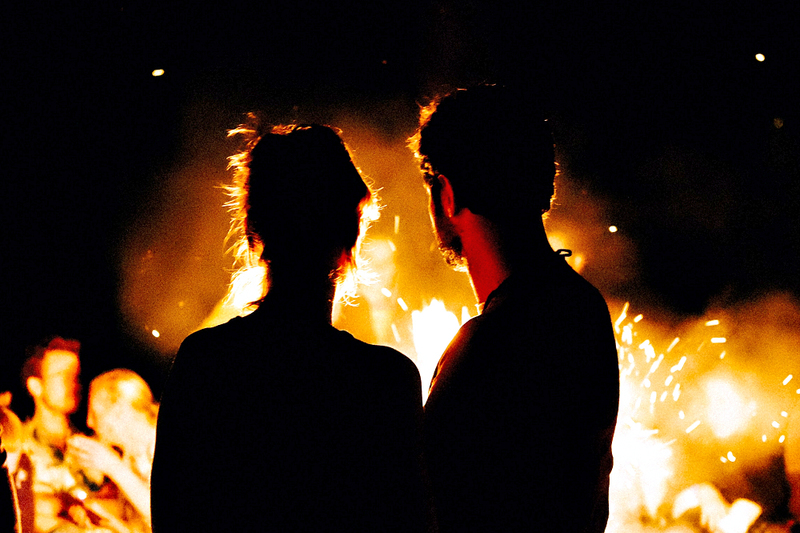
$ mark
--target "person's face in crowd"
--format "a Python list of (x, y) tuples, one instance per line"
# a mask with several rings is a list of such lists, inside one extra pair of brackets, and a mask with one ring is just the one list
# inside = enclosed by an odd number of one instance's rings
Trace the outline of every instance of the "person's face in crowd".
[(79, 381), (80, 367), (78, 356), (74, 353), (62, 350), (52, 350), (47, 352), (42, 363), (41, 390), (41, 401), (51, 410), (68, 415), (74, 413), (77, 409), (80, 397), (80, 385)]
[(461, 238), (457, 233), (453, 224), (449, 218), (445, 215), (441, 197), (441, 186), (427, 187), (429, 200), (429, 213), (435, 235), (437, 239), (439, 249), (448, 265), (459, 271), (466, 270), (466, 260), (463, 255), (463, 248)]
[(123, 410), (122, 402), (112, 402), (108, 394), (104, 391), (98, 391), (93, 393), (89, 396), (87, 419), (87, 426), (92, 429), (99, 440), (110, 445), (124, 445), (123, 438), (121, 434), (125, 424), (125, 414)]

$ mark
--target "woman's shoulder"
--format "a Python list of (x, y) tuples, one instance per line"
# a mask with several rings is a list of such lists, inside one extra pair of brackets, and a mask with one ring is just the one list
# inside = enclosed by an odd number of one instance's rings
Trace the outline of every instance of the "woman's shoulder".
[(352, 362), (379, 373), (385, 373), (389, 376), (393, 376), (399, 379), (404, 378), (420, 381), (419, 373), (415, 364), (411, 359), (396, 349), (386, 346), (370, 344), (355, 338), (348, 332), (336, 329), (334, 334), (344, 349), (345, 356), (351, 358)]

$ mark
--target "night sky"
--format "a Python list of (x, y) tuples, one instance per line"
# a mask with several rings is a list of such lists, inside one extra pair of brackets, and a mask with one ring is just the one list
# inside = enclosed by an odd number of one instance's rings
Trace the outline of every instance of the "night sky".
[[(113, 366), (128, 366), (142, 373), (158, 393), (171, 352), (144, 341), (120, 312), (121, 257), (149, 231), (164, 231), (164, 225), (152, 221), (163, 211), (163, 195), (175, 193), (169, 177), (196, 161), (211, 161), (209, 184), (224, 180), (225, 157), (236, 147), (223, 137), (251, 109), (269, 110), (277, 121), (327, 119), (349, 113), (385, 143), (399, 143), (413, 131), (416, 105), (444, 89), (484, 81), (526, 86), (551, 116), (563, 169), (576, 188), (603, 202), (606, 215), (636, 247), (637, 275), (609, 288), (615, 298), (634, 298), (630, 291), (675, 314), (700, 314), (711, 301), (737, 302), (774, 289), (800, 294), (797, 272), (800, 244), (796, 215), (800, 207), (799, 22), (789, 2), (732, 3), (674, 2), (664, 8), (626, 5), (588, 7), (580, 1), (547, 2), (535, 7), (497, 6), (489, 2), (312, 2), (200, 4), (118, 0), (80, 7), (36, 2), (4, 12), (0, 34), (3, 71), (2, 244), (3, 313), (2, 386), (14, 388), (25, 348), (52, 333), (82, 340), (85, 379)], [(200, 217), (204, 203), (185, 201), (175, 208)], [(187, 246), (176, 229), (175, 247)], [(373, 175), (378, 183), (389, 184), (392, 178)]]

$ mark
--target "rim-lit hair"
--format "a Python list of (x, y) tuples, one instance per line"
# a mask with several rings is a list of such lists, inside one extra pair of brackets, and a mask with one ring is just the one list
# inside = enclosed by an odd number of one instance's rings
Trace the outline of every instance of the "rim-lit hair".
[(254, 270), (261, 273), (266, 268), (266, 280), (270, 285), (291, 272), (317, 275), (321, 267), (327, 268), (326, 274), (337, 284), (337, 297), (346, 297), (354, 294), (358, 279), (356, 267), (361, 241), (370, 221), (364, 214), (368, 205), (374, 205), (374, 195), (351, 160), (351, 155), (335, 128), (313, 124), (262, 126), (255, 115), (249, 114), (247, 123), (229, 132), (229, 136), (240, 136), (245, 142), (244, 150), (230, 158), (229, 168), (234, 170), (232, 184), (226, 188), (230, 200), (225, 204), (231, 214), (231, 224), (228, 237), (236, 263), (232, 284), (236, 284), (236, 278)]
[(557, 172), (552, 135), (546, 120), (522, 94), (497, 85), (485, 85), (466, 89), (459, 89), (436, 99), (421, 108), (419, 128), (409, 143), (420, 165), (425, 183), (435, 191), (438, 186), (438, 175), (445, 175), (452, 184), (460, 204), (510, 229), (531, 214), (544, 214), (550, 209), (554, 194), (554, 180)]
[(156, 423), (159, 405), (155, 401), (151, 390), (147, 383), (134, 371), (127, 369), (115, 369), (99, 375), (90, 382), (90, 400), (98, 394), (105, 394), (107, 400), (112, 404), (123, 402), (129, 405), (134, 409), (146, 415), (152, 423)]

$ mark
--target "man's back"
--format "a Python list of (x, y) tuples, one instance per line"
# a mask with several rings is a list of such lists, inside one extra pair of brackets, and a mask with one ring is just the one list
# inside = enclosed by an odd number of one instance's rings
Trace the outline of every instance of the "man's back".
[(608, 476), (612, 464), (610, 448), (618, 407), (618, 368), (614, 337), (607, 308), (600, 294), (554, 253), (538, 262), (519, 269), (488, 297), (483, 314), (464, 325), (443, 356), (426, 407), (426, 450), (441, 532), (492, 531), (603, 531), (608, 513)]

